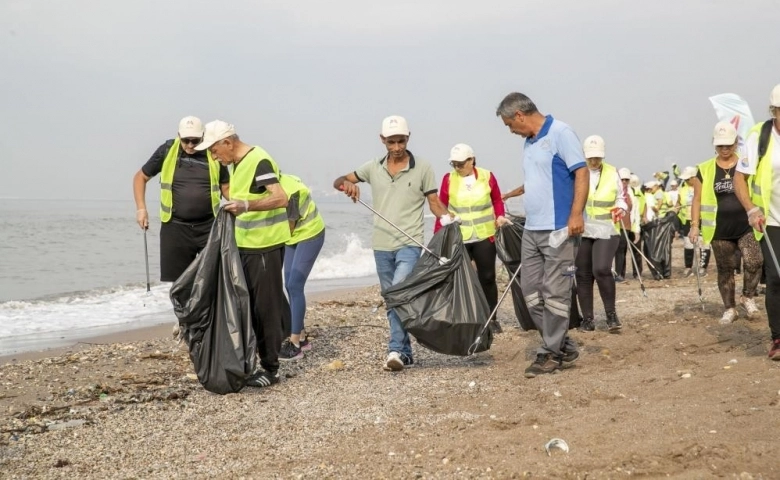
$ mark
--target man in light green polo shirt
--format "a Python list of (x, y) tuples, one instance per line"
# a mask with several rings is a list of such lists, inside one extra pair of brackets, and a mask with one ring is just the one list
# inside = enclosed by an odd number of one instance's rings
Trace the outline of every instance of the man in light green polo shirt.
[[(361, 193), (356, 183), (365, 182), (372, 187), (373, 208), (420, 243), (424, 243), (424, 204), (426, 200), (432, 213), (439, 217), (446, 217), (445, 224), (452, 218), (438, 198), (434, 172), (429, 163), (416, 157), (407, 149), (410, 133), (406, 120), (398, 115), (384, 118), (380, 138), (388, 151), (385, 156), (365, 163), (353, 172), (338, 178), (334, 181), (334, 188), (342, 190), (356, 202)], [(404, 280), (411, 271), (421, 254), (421, 248), (382, 218), (374, 215), (373, 247), (377, 271), (382, 291)], [(388, 348), (388, 355), (383, 368), (387, 371), (399, 371), (414, 364), (410, 340), (397, 314), (391, 308), (387, 314), (390, 326), (390, 338)]]

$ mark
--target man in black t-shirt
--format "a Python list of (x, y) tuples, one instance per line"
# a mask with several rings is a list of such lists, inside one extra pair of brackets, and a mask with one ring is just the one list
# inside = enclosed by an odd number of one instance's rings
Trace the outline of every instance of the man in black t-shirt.
[(201, 142), (204, 131), (202, 122), (197, 117), (187, 116), (179, 122), (178, 137), (167, 141), (159, 147), (135, 175), (133, 181), (133, 188), (137, 211), (136, 221), (143, 230), (149, 227), (148, 215), (145, 198), (146, 184), (152, 177), (161, 174), (161, 204), (160, 257), (161, 281), (173, 282), (180, 276), (206, 244), (219, 202), (220, 195), (228, 199), (229, 174), (227, 168), (209, 160), (207, 152), (196, 151), (194, 147)]

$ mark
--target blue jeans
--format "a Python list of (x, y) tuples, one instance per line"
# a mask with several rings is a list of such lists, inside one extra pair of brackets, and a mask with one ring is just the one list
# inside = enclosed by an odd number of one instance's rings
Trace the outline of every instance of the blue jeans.
[[(375, 262), (380, 283), (381, 290), (385, 291), (390, 287), (403, 281), (409, 274), (420, 257), (422, 248), (407, 246), (395, 251), (374, 251)], [(387, 315), (390, 328), (390, 338), (388, 346), (388, 352), (397, 352), (412, 359), (412, 351), (408, 333), (404, 329), (398, 316), (393, 309), (389, 309)]]
[(306, 300), (304, 292), (305, 284), (324, 243), (325, 235), (323, 234), (309, 240), (286, 246), (284, 256), (284, 275), (285, 287), (290, 301), (291, 321), (291, 333), (296, 335), (300, 334), (304, 327), (304, 320), (306, 309)]

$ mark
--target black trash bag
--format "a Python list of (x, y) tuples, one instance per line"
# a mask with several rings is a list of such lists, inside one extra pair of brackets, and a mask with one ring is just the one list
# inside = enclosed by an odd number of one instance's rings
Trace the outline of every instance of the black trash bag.
[[(509, 214), (505, 217), (510, 220), (513, 224), (500, 227), (496, 235), (496, 243), (497, 255), (504, 265), (511, 280), (521, 262), (522, 240), (525, 222), (525, 218)], [(536, 327), (528, 310), (520, 284), (520, 278), (523, 272), (520, 272), (510, 286), (515, 314), (523, 331), (536, 330)], [(571, 294), (571, 304), (569, 322), (569, 329), (578, 328), (582, 319), (579, 311), (576, 294), (576, 286), (573, 286)]]
[(658, 278), (659, 274), (665, 277), (671, 277), (671, 252), (674, 229), (674, 219), (676, 215), (671, 211), (665, 216), (651, 221), (642, 226), (641, 233), (644, 245), (644, 254), (651, 263), (651, 268), (654, 267), (653, 276)]
[(491, 330), (485, 327), (491, 312), (476, 273), (464, 246), (459, 226), (453, 223), (439, 230), (433, 237), (428, 245), (429, 250), (450, 260), (442, 265), (436, 257), (424, 252), (407, 278), (382, 293), (387, 308), (394, 308), (407, 332), (415, 337), (420, 344), (433, 351), (449, 355), (464, 356), (490, 349), (493, 338)]
[(205, 248), (173, 284), (169, 294), (198, 379), (206, 390), (220, 394), (239, 392), (245, 385), (247, 378), (256, 371), (256, 337), (252, 326), (249, 296), (239, 254), (234, 235), (234, 215), (220, 209), (213, 225)]

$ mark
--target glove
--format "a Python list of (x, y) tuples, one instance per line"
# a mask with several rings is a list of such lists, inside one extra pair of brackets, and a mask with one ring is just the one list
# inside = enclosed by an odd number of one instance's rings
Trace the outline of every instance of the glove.
[(748, 220), (751, 227), (758, 231), (763, 232), (763, 228), (765, 221), (764, 215), (759, 207), (755, 207), (748, 213)]
[(498, 216), (496, 219), (496, 223), (497, 227), (500, 227), (506, 225), (510, 225), (513, 223), (505, 217), (503, 216)]
[(622, 208), (616, 207), (611, 210), (612, 220), (613, 224), (618, 222), (622, 219), (626, 212), (622, 209)]
[(142, 229), (148, 229), (149, 224), (148, 219), (148, 213), (146, 209), (138, 209), (136, 213), (136, 220), (139, 225)]
[(224, 209), (229, 212), (237, 216), (247, 212), (248, 210), (248, 200), (238, 200), (236, 201), (231, 201), (225, 204)]
[(443, 215), (439, 218), (441, 226), (445, 226), (449, 225), (454, 222), (453, 221), (452, 217), (450, 215), (447, 214)]
[(455, 215), (452, 219), (452, 223), (456, 223), (461, 224), (462, 222), (462, 221), (459, 215)]

